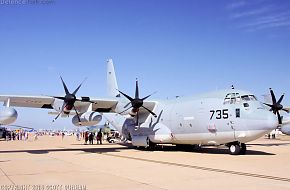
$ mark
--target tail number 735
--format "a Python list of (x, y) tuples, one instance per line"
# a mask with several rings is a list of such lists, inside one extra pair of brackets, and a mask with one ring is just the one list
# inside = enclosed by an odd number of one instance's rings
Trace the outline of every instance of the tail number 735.
[(225, 109), (221, 110), (210, 110), (211, 115), (210, 120), (212, 120), (215, 115), (215, 119), (228, 119), (229, 115), (228, 113), (228, 109)]

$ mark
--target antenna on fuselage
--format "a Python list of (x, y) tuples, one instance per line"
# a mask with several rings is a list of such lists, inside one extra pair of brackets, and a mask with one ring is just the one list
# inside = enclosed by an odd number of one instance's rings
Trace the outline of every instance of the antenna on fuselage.
[(231, 85), (231, 89), (235, 89), (234, 85)]

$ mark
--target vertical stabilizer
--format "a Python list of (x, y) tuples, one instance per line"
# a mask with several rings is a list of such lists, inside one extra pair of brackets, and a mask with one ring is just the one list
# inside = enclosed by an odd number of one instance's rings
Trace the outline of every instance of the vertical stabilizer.
[(118, 86), (117, 82), (114, 68), (113, 61), (112, 59), (108, 59), (107, 62), (107, 93), (109, 97), (120, 97), (120, 93), (117, 91), (118, 87)]

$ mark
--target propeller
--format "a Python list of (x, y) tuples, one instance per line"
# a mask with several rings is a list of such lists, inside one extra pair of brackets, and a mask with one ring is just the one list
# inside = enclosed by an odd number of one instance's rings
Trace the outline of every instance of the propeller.
[[(127, 105), (124, 106), (125, 110), (119, 113), (120, 114), (121, 114), (127, 111), (132, 108), (132, 112), (137, 113), (137, 125), (139, 125), (139, 109), (142, 108), (143, 108), (148, 112), (155, 117), (157, 117), (157, 115), (153, 112), (147, 108), (143, 106), (144, 100), (145, 100), (152, 96), (154, 93), (147, 96), (143, 98), (139, 98), (139, 92), (138, 79), (136, 79), (136, 85), (135, 94), (135, 98), (133, 98), (119, 90), (118, 91), (130, 101)], [(128, 107), (129, 105), (130, 107)], [(131, 106), (130, 105), (131, 103)]]
[(59, 99), (64, 101), (63, 105), (62, 106), (61, 110), (54, 120), (53, 121), (53, 122), (57, 120), (60, 115), (64, 112), (64, 108), (68, 108), (66, 109), (70, 111), (70, 110), (74, 109), (78, 118), (78, 121), (81, 122), (79, 114), (76, 109), (75, 105), (74, 105), (76, 101), (86, 102), (95, 103), (91, 101), (90, 102), (89, 98), (78, 99), (77, 100), (76, 95), (82, 85), (86, 79), (75, 89), (73, 93), (70, 93), (62, 77), (60, 75), (60, 78), (62, 82), (65, 93), (65, 96), (53, 96), (54, 98)]
[(274, 114), (277, 115), (279, 123), (280, 124), (282, 124), (282, 118), (280, 114), (281, 109), (282, 110), (288, 113), (289, 113), (289, 110), (283, 108), (283, 105), (281, 103), (284, 97), (284, 94), (282, 94), (278, 101), (277, 101), (274, 93), (272, 89), (270, 87), (270, 92), (272, 100), (272, 104), (263, 103), (266, 105), (270, 107), (270, 111), (273, 111)]

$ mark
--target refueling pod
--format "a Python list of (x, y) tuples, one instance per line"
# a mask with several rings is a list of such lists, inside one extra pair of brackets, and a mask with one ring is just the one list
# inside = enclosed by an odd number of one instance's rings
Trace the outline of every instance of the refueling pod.
[(18, 113), (17, 112), (14, 108), (8, 107), (4, 107), (4, 108), (0, 110), (0, 125), (7, 125), (11, 124), (16, 121), (17, 117), (18, 117)]

